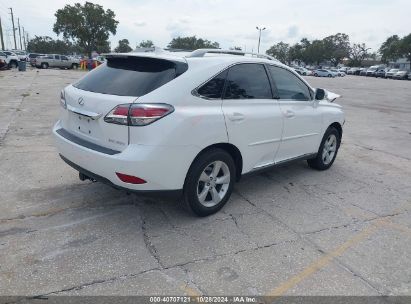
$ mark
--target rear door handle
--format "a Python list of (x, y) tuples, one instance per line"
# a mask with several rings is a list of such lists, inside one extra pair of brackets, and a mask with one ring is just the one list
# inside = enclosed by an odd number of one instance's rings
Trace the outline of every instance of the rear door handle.
[(294, 118), (295, 116), (295, 112), (294, 112), (290, 110), (286, 110), (284, 114), (285, 117), (288, 118)]
[(243, 121), (245, 118), (246, 117), (242, 114), (237, 112), (234, 112), (234, 113), (228, 116), (229, 120), (235, 122)]

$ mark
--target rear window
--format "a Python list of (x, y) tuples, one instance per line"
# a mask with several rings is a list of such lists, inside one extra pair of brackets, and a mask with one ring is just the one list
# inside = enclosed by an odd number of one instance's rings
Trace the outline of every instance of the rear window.
[(137, 97), (145, 95), (164, 85), (182, 74), (187, 70), (188, 66), (186, 63), (172, 61), (154, 58), (147, 58), (128, 56), (130, 57), (118, 57), (108, 58), (106, 63), (95, 69), (75, 84), (74, 87), (82, 90), (105, 94), (124, 96), (133, 96)]

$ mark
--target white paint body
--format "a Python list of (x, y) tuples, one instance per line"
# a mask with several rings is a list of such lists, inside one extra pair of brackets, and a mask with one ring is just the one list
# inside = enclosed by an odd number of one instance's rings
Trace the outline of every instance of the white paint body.
[[(75, 164), (95, 174), (105, 178), (115, 185), (134, 190), (177, 190), (183, 188), (186, 176), (191, 164), (201, 151), (214, 144), (227, 143), (237, 147), (243, 159), (242, 174), (264, 167), (305, 155), (317, 153), (324, 133), (331, 124), (336, 122), (343, 126), (344, 116), (340, 105), (326, 101), (300, 101), (271, 99), (229, 100), (209, 100), (196, 96), (192, 91), (229, 66), (241, 63), (261, 63), (279, 66), (288, 69), (307, 84), (298, 74), (280, 63), (258, 58), (239, 56), (214, 56), (199, 58), (179, 58), (173, 56), (173, 60), (185, 60), (188, 65), (188, 70), (176, 79), (145, 95), (137, 98), (99, 94), (80, 90), (70, 85), (65, 90), (67, 106), (78, 106), (77, 101), (80, 97), (84, 99), (84, 110), (101, 113), (103, 117), (91, 122), (62, 108), (60, 119), (54, 127), (53, 131), (59, 153)], [(118, 104), (133, 103), (166, 103), (174, 106), (174, 112), (149, 125), (141, 127), (125, 126), (106, 123), (102, 118)], [(59, 135), (56, 131), (62, 128), (77, 137), (94, 144), (122, 152), (114, 155), (104, 154), (77, 144)], [(147, 181), (146, 184), (137, 185), (124, 183), (116, 176), (115, 172), (137, 176)], [(168, 58), (164, 55), (140, 53), (134, 56), (142, 56)], [(92, 130), (92, 137), (84, 131), (88, 129)]]

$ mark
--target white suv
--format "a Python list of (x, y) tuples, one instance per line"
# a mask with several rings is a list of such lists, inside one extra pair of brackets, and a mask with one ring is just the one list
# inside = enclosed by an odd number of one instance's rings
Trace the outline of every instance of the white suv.
[(197, 215), (204, 216), (217, 212), (229, 199), (235, 182), (244, 174), (255, 172), (295, 159), (307, 159), (310, 166), (319, 170), (326, 170), (333, 164), (340, 146), (344, 117), (341, 107), (333, 102), (339, 96), (321, 89), (314, 89), (294, 71), (268, 56), (252, 55), (233, 51), (211, 50), (197, 50), (185, 56), (165, 52), (116, 54), (106, 55), (107, 62), (61, 92), (61, 115), (53, 130), (59, 152), (63, 160), (80, 172), (80, 180), (89, 179), (105, 182), (117, 188), (143, 192), (162, 191), (175, 191), (182, 192), (185, 202)]

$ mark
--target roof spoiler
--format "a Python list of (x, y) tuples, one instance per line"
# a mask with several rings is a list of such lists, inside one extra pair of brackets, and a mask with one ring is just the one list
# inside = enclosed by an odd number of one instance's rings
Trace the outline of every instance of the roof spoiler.
[(245, 52), (237, 50), (233, 50), (213, 49), (198, 49), (185, 56), (190, 58), (195, 57), (204, 57), (204, 55), (208, 53), (217, 54), (240, 55), (239, 56), (251, 55), (256, 57), (275, 61), (279, 62), (278, 60), (273, 57), (268, 55), (250, 52)]

